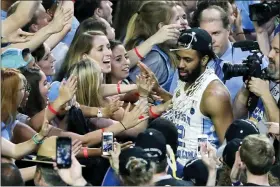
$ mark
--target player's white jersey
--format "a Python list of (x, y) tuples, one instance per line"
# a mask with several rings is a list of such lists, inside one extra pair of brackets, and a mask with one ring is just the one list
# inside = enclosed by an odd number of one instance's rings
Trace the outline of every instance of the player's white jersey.
[[(207, 87), (212, 81), (216, 80), (220, 80), (215, 74), (213, 70), (207, 69), (197, 80), (195, 84), (191, 88), (192, 90), (190, 94), (189, 90), (184, 91), (185, 83), (179, 80), (178, 85), (175, 91), (172, 99), (173, 103), (173, 107), (161, 116), (173, 122), (176, 126), (178, 130), (178, 141), (179, 143), (177, 152), (178, 160), (181, 164), (185, 165), (188, 161), (192, 159), (197, 158), (197, 148), (198, 144), (197, 139), (199, 135), (206, 134), (209, 142), (217, 147), (219, 143), (218, 137), (215, 131), (214, 125), (211, 120), (211, 119), (201, 113), (200, 109), (200, 105), (203, 93)], [(186, 92), (189, 92), (187, 97)], [(215, 107), (214, 105), (209, 107)]]

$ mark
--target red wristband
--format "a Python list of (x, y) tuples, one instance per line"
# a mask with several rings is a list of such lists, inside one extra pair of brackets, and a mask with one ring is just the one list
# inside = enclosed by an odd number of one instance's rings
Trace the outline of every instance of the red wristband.
[(158, 118), (160, 115), (153, 112), (152, 109), (152, 105), (149, 110), (149, 112), (152, 118)]
[(121, 81), (119, 81), (117, 85), (117, 90), (118, 94), (121, 94), (120, 85)]
[(49, 103), (48, 108), (54, 115), (55, 115), (59, 114), (58, 113)]
[(134, 49), (134, 50), (137, 56), (142, 60), (143, 59), (142, 54), (141, 56), (136, 46)]
[(105, 131), (105, 129), (103, 128), (101, 130), (103, 134)]
[(73, 3), (77, 2), (75, 1), (77, 0), (72, 0)]
[(88, 151), (87, 147), (84, 147), (83, 149), (83, 153), (85, 158), (88, 158)]
[(138, 119), (143, 119), (145, 117), (142, 115), (138, 117), (140, 118)]

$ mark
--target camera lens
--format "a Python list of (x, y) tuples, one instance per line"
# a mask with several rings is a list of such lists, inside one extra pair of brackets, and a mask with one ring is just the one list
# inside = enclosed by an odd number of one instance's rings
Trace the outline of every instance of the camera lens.
[(234, 65), (227, 63), (226, 62), (223, 66), (224, 80), (228, 80), (232, 78), (233, 77), (245, 76), (248, 75), (249, 68), (245, 65), (247, 64), (234, 64)]

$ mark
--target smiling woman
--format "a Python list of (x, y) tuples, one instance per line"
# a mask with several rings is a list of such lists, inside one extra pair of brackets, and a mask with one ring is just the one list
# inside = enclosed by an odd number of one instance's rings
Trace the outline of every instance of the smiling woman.
[(65, 60), (61, 67), (60, 71), (57, 76), (56, 78), (59, 82), (60, 81), (64, 78), (71, 66), (86, 58), (90, 59), (94, 62), (99, 64), (101, 68), (103, 73), (109, 73), (111, 70), (111, 66), (110, 62), (111, 54), (110, 44), (107, 38), (103, 32), (99, 31), (88, 31), (81, 34), (74, 39), (65, 58)]
[(4, 69), (5, 68), (1, 69), (1, 126), (2, 130), (1, 135), (8, 140), (12, 137), (12, 133), (13, 129), (16, 124), (16, 119), (17, 109), (22, 101), (25, 93), (26, 88), (25, 81), (26, 81), (24, 76), (18, 70), (14, 69), (8, 69), (10, 68)]
[(43, 44), (33, 52), (32, 53), (33, 57), (35, 58), (36, 62), (40, 68), (45, 74), (47, 76), (53, 76), (55, 72), (54, 64), (55, 62), (54, 56), (52, 54), (49, 47), (48, 48), (47, 44)]
[(130, 60), (128, 56), (127, 52), (123, 45), (120, 41), (110, 41), (112, 51), (112, 55), (111, 64), (112, 68), (111, 73), (106, 76), (106, 83), (109, 84), (118, 84), (119, 80), (120, 81), (125, 84), (130, 83), (125, 79), (127, 78), (129, 74), (129, 70)]
[[(124, 42), (127, 50), (134, 50), (143, 63), (151, 69), (155, 74), (161, 87), (162, 87), (166, 90), (169, 90), (174, 74), (177, 63), (177, 59), (174, 53), (170, 52), (169, 49), (175, 46), (177, 42), (176, 37), (172, 39), (167, 40), (157, 45), (153, 45), (151, 50), (145, 57), (140, 55), (137, 46), (152, 36), (165, 26), (171, 24), (176, 24), (181, 25), (181, 21), (178, 12), (174, 3), (170, 4), (163, 1), (150, 1), (143, 4), (139, 10), (131, 18), (127, 27), (126, 37)], [(137, 67), (133, 67), (130, 71), (129, 78), (132, 82), (136, 82), (136, 75), (138, 75), (141, 70)], [(178, 31), (178, 29), (174, 29), (174, 32)], [(177, 35), (174, 33), (172, 35), (176, 36)]]
[(41, 70), (35, 69), (25, 69), (21, 71), (23, 72), (22, 73), (26, 78), (28, 83), (30, 84), (31, 90), (29, 94), (29, 98), (27, 102), (25, 107), (23, 107), (23, 110), (25, 114), (31, 117), (38, 113), (46, 107), (47, 99), (47, 95), (50, 85), (47, 81), (45, 74)]
[(111, 71), (111, 63), (110, 63), (112, 52), (111, 50), (109, 41), (105, 35), (101, 35), (94, 37), (92, 41), (92, 48), (88, 53), (84, 53), (83, 55), (83, 59), (84, 57), (89, 58), (91, 58), (97, 61), (99, 64), (103, 73), (110, 73)]

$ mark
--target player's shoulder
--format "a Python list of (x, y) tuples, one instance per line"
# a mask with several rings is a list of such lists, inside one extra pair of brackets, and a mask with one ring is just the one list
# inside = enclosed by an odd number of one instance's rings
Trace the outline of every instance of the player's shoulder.
[(228, 90), (224, 84), (221, 81), (217, 80), (213, 80), (207, 87), (203, 94), (203, 99), (210, 100), (220, 100), (218, 101), (230, 100), (230, 95)]

